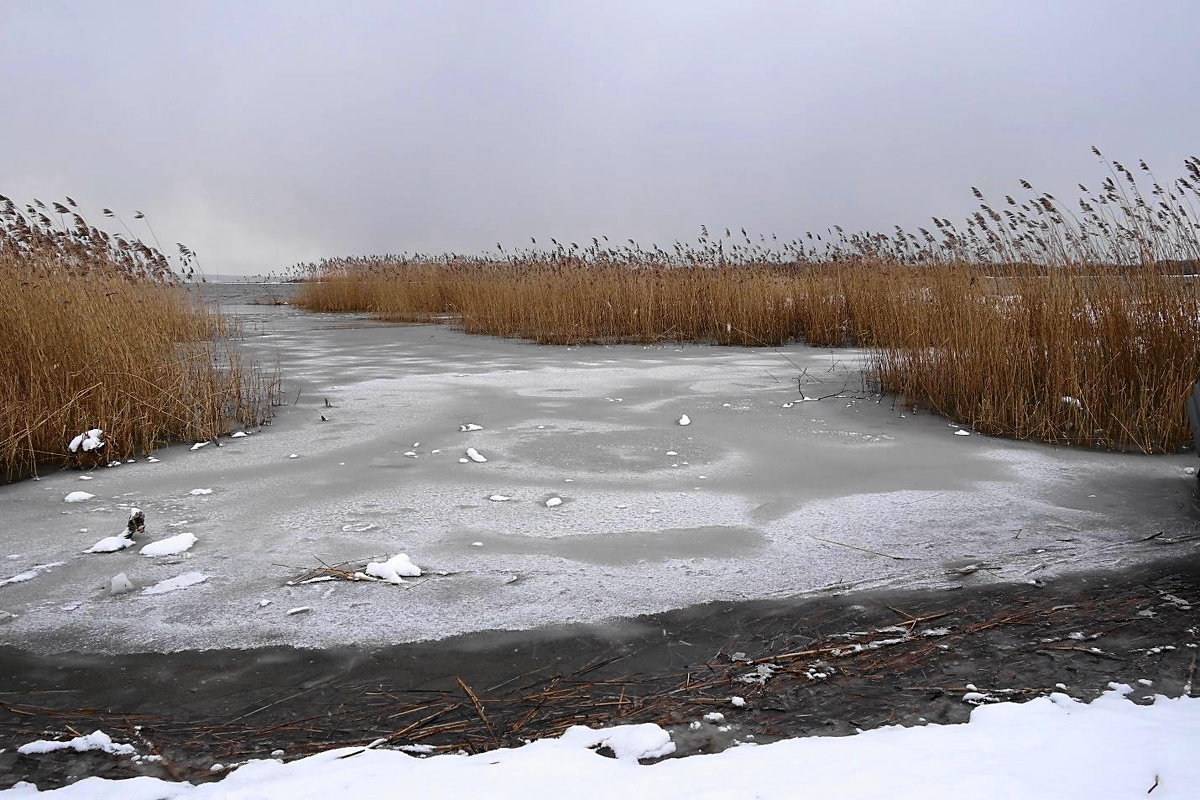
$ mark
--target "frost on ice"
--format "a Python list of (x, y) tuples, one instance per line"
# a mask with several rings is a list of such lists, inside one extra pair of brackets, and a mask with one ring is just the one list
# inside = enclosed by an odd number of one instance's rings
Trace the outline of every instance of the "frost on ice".
[(194, 533), (184, 532), (171, 537), (147, 544), (139, 551), (141, 555), (149, 557), (157, 557), (175, 555), (185, 552), (190, 549), (198, 540)]
[(35, 566), (27, 570), (5, 579), (0, 579), (0, 586), (26, 582), (35, 578), (41, 573), (49, 570), (57, 566), (62, 566), (65, 562), (59, 561)]
[(68, 445), (68, 450), (73, 453), (77, 452), (81, 449), (85, 452), (89, 452), (103, 447), (104, 443), (101, 438), (104, 430), (97, 428), (89, 430), (74, 437)]
[(400, 553), (383, 562), (369, 562), (364, 569), (366, 575), (391, 583), (399, 584), (404, 582), (403, 577), (419, 577), (422, 573), (421, 569), (415, 565), (405, 553)]
[(80, 491), (72, 491), (64, 497), (64, 501), (68, 503), (74, 503), (85, 502), (94, 498), (96, 495), (88, 492)]
[(188, 572), (167, 580), (161, 581), (141, 591), (143, 595), (157, 595), (167, 593), (199, 584), (208, 580), (208, 576), (198, 572)]
[(97, 750), (116, 755), (131, 755), (135, 753), (133, 745), (114, 743), (111, 737), (101, 730), (97, 730), (90, 734), (76, 737), (68, 741), (37, 740), (20, 746), (17, 752), (24, 755), (43, 754), (63, 750), (72, 750), (79, 752)]

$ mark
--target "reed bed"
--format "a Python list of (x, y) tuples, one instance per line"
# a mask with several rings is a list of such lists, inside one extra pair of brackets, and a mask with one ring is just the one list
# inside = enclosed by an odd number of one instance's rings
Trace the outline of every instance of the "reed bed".
[[(226, 337), (233, 333), (220, 316), (187, 298), (163, 253), (138, 241), (101, 232), (70, 211), (77, 223), (57, 225), (35, 205), (22, 209), (0, 196), (0, 365), (0, 470), (8, 480), (30, 475), (47, 465), (93, 466), (140, 456), (171, 440), (207, 440), (240, 425), (259, 424), (269, 417), (276, 379), (246, 362), (229, 347)], [(67, 445), (78, 433), (95, 428), (103, 429), (103, 448), (72, 453)]]
[(523, 338), (546, 344), (681, 341), (769, 347), (799, 339), (818, 346), (859, 346), (870, 350), (869, 374), (880, 388), (990, 434), (1142, 453), (1176, 452), (1189, 440), (1183, 400), (1200, 373), (1200, 296), (1192, 278), (1200, 261), (1200, 158), (1187, 159), (1183, 176), (1163, 186), (1143, 161), (1136, 172), (1095, 152), (1108, 173), (1094, 193), (1081, 184), (1075, 209), (1021, 181), (1025, 197), (992, 204), (976, 189), (980, 209), (961, 225), (935, 217), (930, 227), (888, 234), (850, 233), (838, 228), (786, 240), (727, 229), (712, 236), (704, 226), (696, 243), (646, 247), (594, 238), (588, 246), (557, 241), (483, 256), (405, 254), (333, 259), (300, 268), (307, 279), (295, 303), (311, 310), (369, 312), (387, 320), (450, 320), (469, 333)]

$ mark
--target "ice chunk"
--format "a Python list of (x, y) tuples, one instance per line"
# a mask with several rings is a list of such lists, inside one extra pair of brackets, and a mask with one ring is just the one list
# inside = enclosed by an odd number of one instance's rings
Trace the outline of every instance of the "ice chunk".
[(134, 587), (132, 583), (125, 572), (120, 572), (111, 579), (109, 588), (110, 594), (116, 595), (126, 593), (132, 591)]
[(399, 584), (404, 582), (402, 577), (419, 577), (422, 573), (419, 567), (414, 564), (404, 552), (392, 557), (385, 562), (369, 562), (364, 571), (366, 575), (391, 583)]
[(743, 708), (746, 704), (745, 699), (739, 696), (732, 696), (730, 700), (731, 704), (735, 707)]
[(158, 595), (200, 584), (208, 580), (208, 576), (198, 572), (188, 572), (173, 578), (165, 580), (143, 590), (142, 595)]
[(682, 414), (678, 421), (678, 425), (682, 426), (686, 426), (691, 424), (691, 418), (686, 414)]
[(959, 436), (969, 436), (971, 432), (964, 430), (960, 429), (956, 431), (954, 435)]
[(563, 502), (562, 498), (556, 496), (548, 499), (545, 502), (546, 507), (551, 508), (561, 505)]
[(190, 449), (191, 451), (195, 451), (200, 449), (206, 446), (211, 443), (208, 441), (204, 441), (202, 442), (198, 442), (193, 445)]
[(194, 533), (184, 532), (171, 537), (147, 544), (139, 551), (141, 555), (149, 557), (159, 557), (180, 554), (190, 549), (198, 540)]
[(80, 491), (72, 491), (64, 497), (64, 502), (73, 503), (84, 502), (93, 499), (96, 495), (88, 492)]
[(508, 496), (499, 494), (495, 494), (488, 497), (489, 500), (493, 502), (503, 502), (511, 500), (511, 496)]
[(239, 430), (231, 434), (231, 438), (241, 438), (246, 437), (249, 435), (244, 431)]
[(482, 455), (474, 448), (467, 448), (466, 455), (471, 461), (478, 463), (483, 463), (487, 462), (487, 458)]
[(82, 552), (91, 554), (115, 552), (132, 546), (134, 542), (132, 538), (123, 534), (121, 535), (105, 537), (94, 544)]
[(460, 425), (459, 432), (471, 432), (476, 431), (483, 430), (483, 426), (473, 423), (468, 423)]
[(286, 613), (286, 615), (291, 616), (311, 612), (312, 608), (308, 606), (302, 606), (289, 609)]
[(189, 494), (193, 496), (197, 496), (208, 495), (213, 494), (213, 489), (209, 488), (198, 488), (190, 490)]

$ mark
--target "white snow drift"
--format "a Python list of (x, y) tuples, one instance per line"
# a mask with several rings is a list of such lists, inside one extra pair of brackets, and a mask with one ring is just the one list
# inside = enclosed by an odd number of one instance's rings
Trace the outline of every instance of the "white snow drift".
[[(976, 708), (968, 724), (905, 728), (889, 727), (845, 737), (811, 737), (641, 765), (637, 759), (664, 756), (675, 747), (666, 732), (654, 725), (624, 726), (602, 730), (572, 727), (562, 737), (474, 755), (444, 755), (422, 758), (391, 750), (343, 748), (291, 762), (260, 760), (241, 765), (219, 782), (194, 785), (143, 777), (118, 781), (93, 777), (45, 794), (66, 800), (149, 800), (153, 798), (249, 798), (280, 797), (321, 800), (353, 794), (359, 800), (396, 797), (425, 787), (439, 798), (497, 798), (597, 800), (615, 798), (720, 798), (724, 800), (815, 798), (874, 800), (881, 797), (932, 800), (1039, 798), (1074, 800), (1157, 797), (1188, 798), (1200, 797), (1200, 760), (1195, 758), (1195, 743), (1200, 740), (1200, 698), (1156, 699), (1152, 706), (1138, 706), (1121, 697), (1127, 686), (1118, 686), (1088, 706), (1059, 693), (1022, 704), (1003, 703)], [(21, 783), (3, 795), (14, 798), (42, 797), (31, 784)], [(603, 745), (618, 757), (606, 759), (592, 751)]]

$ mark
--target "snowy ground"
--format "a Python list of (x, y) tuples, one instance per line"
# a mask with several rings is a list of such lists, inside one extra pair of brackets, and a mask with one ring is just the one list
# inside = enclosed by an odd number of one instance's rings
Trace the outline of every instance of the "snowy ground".
[[(967, 435), (941, 418), (860, 397), (859, 352), (792, 346), (775, 350), (686, 346), (553, 348), (461, 334), (444, 327), (383, 325), (351, 316), (311, 315), (286, 307), (230, 305), (248, 324), (246, 348), (284, 372), (293, 404), (263, 431), (196, 449), (186, 444), (165, 449), (149, 460), (0, 487), (0, 615), (6, 642), (36, 651), (140, 652), (288, 644), (297, 646), (382, 645), (476, 631), (611, 619), (718, 599), (750, 599), (853, 588), (933, 586), (992, 580), (1036, 581), (1063, 572), (1127, 565), (1197, 551), (1194, 456), (1148, 458), (1088, 452)], [(426, 573), (401, 584), (328, 582), (289, 586), (287, 581), (323, 563), (385, 561), (403, 552)], [(134, 547), (103, 554), (82, 553), (101, 539), (119, 534), (134, 506), (146, 511), (147, 528)], [(160, 549), (168, 555), (139, 553), (145, 544), (191, 533)], [(125, 572), (134, 590), (113, 595), (112, 578)], [(65, 503), (70, 493), (84, 490), (95, 497)]]
[[(1157, 699), (1152, 706), (1137, 706), (1120, 696), (1125, 687), (1117, 687), (1088, 706), (1059, 693), (1022, 704), (1006, 703), (977, 708), (969, 725), (879, 729), (849, 737), (796, 739), (763, 746), (740, 746), (719, 754), (640, 765), (637, 758), (665, 755), (673, 746), (668, 734), (653, 724), (595, 731), (577, 726), (558, 739), (541, 740), (516, 749), (423, 758), (397, 751), (353, 749), (335, 750), (288, 764), (264, 759), (240, 767), (219, 782), (196, 786), (143, 777), (117, 782), (92, 777), (48, 794), (60, 798), (132, 800), (170, 798), (328, 798), (332, 797), (385, 798), (415, 792), (441, 798), (640, 798), (918, 798), (922, 800), (1040, 798), (1099, 800), (1122, 798), (1195, 798), (1200, 790), (1200, 764), (1194, 754), (1200, 738), (1200, 698)], [(67, 747), (113, 747), (104, 735), (94, 734), (73, 740)], [(27, 783), (3, 793), (12, 799), (42, 795)], [(605, 745), (617, 758), (603, 758), (591, 750)], [(30, 747), (41, 752), (55, 745), (39, 741)]]

